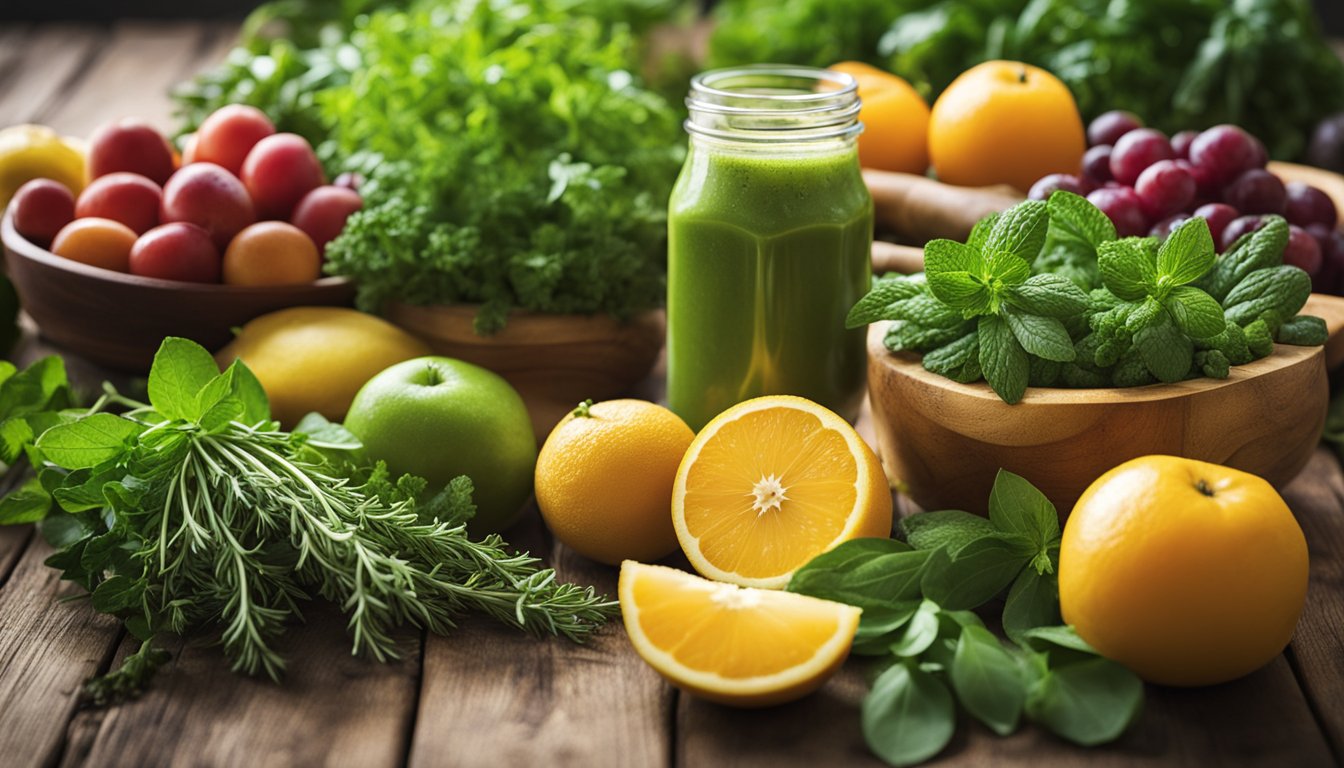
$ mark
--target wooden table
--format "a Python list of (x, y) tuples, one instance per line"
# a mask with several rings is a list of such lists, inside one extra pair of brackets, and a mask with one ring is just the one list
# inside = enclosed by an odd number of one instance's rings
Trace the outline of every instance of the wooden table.
[[(404, 632), (402, 661), (387, 666), (351, 657), (342, 617), (331, 611), (311, 610), (307, 624), (293, 627), (282, 644), (292, 666), (283, 686), (230, 674), (218, 649), (203, 637), (171, 642), (174, 657), (145, 696), (131, 703), (102, 710), (77, 710), (75, 694), (85, 677), (107, 669), (130, 647), (115, 621), (96, 613), (84, 601), (57, 602), (79, 592), (42, 563), (50, 550), (27, 526), (0, 529), (0, 766), (78, 765), (397, 766), (597, 765), (624, 766), (881, 765), (862, 744), (857, 708), (866, 689), (864, 664), (854, 660), (820, 692), (798, 703), (761, 711), (737, 711), (691, 699), (667, 685), (635, 656), (617, 623), (586, 645), (533, 640), (484, 620), (469, 620), (449, 638)], [(1308, 604), (1291, 647), (1266, 668), (1234, 683), (1202, 690), (1149, 689), (1141, 721), (1118, 743), (1096, 750), (1077, 749), (1031, 726), (1004, 740), (964, 717), (954, 741), (934, 765), (1189, 765), (1323, 766), (1344, 762), (1344, 474), (1334, 456), (1322, 448), (1285, 494), (1307, 533), (1312, 561)], [(0, 125), (34, 120), (80, 136), (111, 116), (138, 115), (170, 127), (166, 88), (222, 56), (235, 32), (227, 25), (193, 23), (170, 25), (119, 24), (109, 28), (7, 25), (0, 29)], [(564, 577), (614, 594), (616, 574), (552, 544), (534, 513), (507, 536), (515, 545), (545, 555)], [(100, 372), (71, 359), (73, 377), (95, 383)], [(16, 356), (29, 359), (43, 350), (30, 334)]]

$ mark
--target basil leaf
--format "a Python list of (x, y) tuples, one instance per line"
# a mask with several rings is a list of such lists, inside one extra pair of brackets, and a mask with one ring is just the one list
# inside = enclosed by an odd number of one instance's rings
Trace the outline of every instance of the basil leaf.
[(1000, 469), (996, 476), (989, 499), (989, 520), (1001, 531), (1020, 536), (1031, 543), (1036, 552), (1047, 550), (1051, 546), (1058, 543), (1060, 536), (1060, 528), (1056, 508), (1050, 500), (1026, 479), (1009, 471)]
[(958, 700), (966, 710), (1000, 736), (1006, 736), (1016, 730), (1023, 710), (1027, 694), (1026, 682), (1016, 660), (990, 631), (981, 627), (965, 627), (961, 633), (950, 670), (950, 678)]
[(1075, 351), (1073, 343), (1066, 329), (1058, 319), (1022, 313), (1006, 307), (1002, 314), (1013, 334), (1024, 350), (1028, 353), (1047, 360), (1058, 362), (1072, 362), (1075, 358)]
[(1214, 244), (1207, 220), (1197, 216), (1188, 219), (1176, 228), (1159, 247), (1156, 266), (1159, 279), (1167, 278), (1171, 285), (1184, 285), (1202, 277), (1213, 267), (1216, 257)]
[(958, 510), (946, 510), (920, 513), (902, 519), (899, 524), (909, 545), (919, 550), (931, 550), (946, 546), (950, 553), (954, 553), (963, 546), (976, 538), (994, 533), (996, 529), (988, 518)]
[(64, 360), (57, 356), (49, 356), (32, 363), (28, 368), (8, 375), (0, 385), (0, 413), (10, 418), (32, 415), (42, 412), (64, 408), (71, 404)]
[(264, 389), (255, 376), (240, 359), (235, 359), (226, 371), (213, 377), (197, 394), (197, 403), (196, 408), (201, 418), (215, 406), (227, 398), (231, 398), (238, 402), (238, 412), (235, 417), (250, 426), (270, 418), (269, 401)]
[(862, 705), (861, 721), (865, 740), (871, 750), (889, 765), (899, 767), (916, 765), (938, 754), (951, 739), (956, 724), (953, 699), (946, 686), (930, 673), (900, 663), (891, 667), (878, 677)]
[(1127, 238), (1103, 243), (1098, 247), (1098, 263), (1103, 283), (1115, 296), (1128, 301), (1136, 301), (1147, 295), (1157, 284), (1155, 257), (1147, 240), (1138, 238)]
[(1146, 367), (1158, 380), (1168, 383), (1183, 380), (1189, 373), (1194, 363), (1194, 349), (1190, 338), (1181, 332), (1171, 322), (1161, 322), (1148, 326), (1134, 335), (1133, 342)]
[[(1004, 252), (1028, 263), (1036, 258), (1044, 246), (1049, 220), (1046, 201), (1024, 201), (1001, 213), (997, 218), (985, 239), (982, 249), (985, 253)], [(997, 270), (991, 270), (992, 275), (1001, 276)]]
[(1059, 736), (1082, 746), (1093, 746), (1117, 739), (1137, 717), (1142, 705), (1143, 685), (1134, 674), (1115, 662), (1104, 658), (1094, 658), (1049, 670), (1033, 687), (1028, 696), (1026, 707), (1030, 717)]
[(1040, 652), (1046, 652), (1054, 648), (1058, 648), (1095, 656), (1099, 656), (1098, 651), (1080, 637), (1073, 627), (1065, 625), (1043, 625), (1024, 630), (1021, 634), (1025, 647)]
[(93, 467), (122, 453), (128, 440), (142, 432), (145, 428), (136, 422), (108, 413), (97, 413), (74, 422), (55, 426), (47, 430), (36, 442), (36, 446), (48, 460), (68, 470)]
[(890, 645), (897, 639), (895, 633), (907, 624), (917, 613), (923, 600), (905, 600), (864, 609), (851, 649), (851, 653), (862, 655), (890, 656)]
[(891, 304), (923, 294), (926, 284), (923, 280), (917, 281), (909, 278), (875, 279), (872, 289), (851, 308), (846, 319), (846, 327), (851, 329), (861, 327), (876, 321), (895, 319), (886, 315), (886, 310)]
[(1222, 308), (1210, 295), (1195, 287), (1182, 285), (1172, 290), (1165, 305), (1178, 327), (1190, 337), (1203, 339), (1215, 336), (1223, 332), (1227, 325), (1223, 315)]
[(1058, 576), (1053, 570), (1042, 574), (1032, 567), (1025, 567), (1013, 583), (1006, 600), (1002, 618), (1002, 625), (1009, 638), (1021, 645), (1026, 642), (1025, 633), (1034, 628), (1055, 624), (1060, 621), (1058, 602)]
[(1032, 541), (1015, 534), (997, 534), (977, 539), (965, 545), (953, 556), (942, 550), (935, 550), (920, 585), (924, 596), (946, 610), (971, 610), (992, 599), (1009, 586), (1028, 562), (1032, 560), (1036, 551)]
[(853, 539), (817, 557), (793, 574), (787, 587), (788, 591), (840, 602), (864, 608), (885, 606), (897, 601), (919, 597), (921, 573), (929, 553), (910, 549), (906, 544), (893, 539)]
[(1019, 402), (1025, 393), (1029, 371), (1027, 354), (1004, 319), (998, 316), (987, 316), (980, 318), (978, 325), (980, 367), (986, 380), (994, 391), (1008, 404)]
[(37, 522), (45, 518), (52, 507), (52, 498), (37, 478), (29, 478), (18, 488), (9, 492), (0, 501), (0, 525), (11, 525)]
[(148, 379), (148, 392), (150, 403), (158, 413), (169, 419), (178, 419), (194, 421), (204, 413), (197, 395), (220, 374), (218, 367), (209, 352), (195, 342), (180, 337), (167, 337), (163, 341), (153, 360)]
[(122, 575), (115, 575), (99, 584), (92, 594), (92, 605), (96, 610), (106, 613), (116, 613), (140, 605), (145, 591), (145, 582), (138, 579), (134, 580)]
[(900, 657), (912, 657), (917, 656), (929, 648), (937, 638), (940, 626), (938, 605), (926, 599), (921, 602), (918, 608), (909, 621), (902, 636), (889, 646), (889, 652)]
[(1077, 284), (1062, 275), (1054, 274), (1038, 274), (1030, 277), (1021, 284), (1010, 287), (1005, 294), (1005, 299), (1009, 305), (1026, 313), (1047, 317), (1062, 318), (1073, 317), (1083, 313), (1089, 308), (1089, 297)]
[(1049, 217), (1049, 234), (1051, 239), (1072, 240), (1089, 245), (1094, 248), (1105, 242), (1117, 240), (1117, 233), (1113, 222), (1099, 209), (1083, 197), (1070, 192), (1060, 190), (1053, 193), (1047, 201), (1047, 209)]

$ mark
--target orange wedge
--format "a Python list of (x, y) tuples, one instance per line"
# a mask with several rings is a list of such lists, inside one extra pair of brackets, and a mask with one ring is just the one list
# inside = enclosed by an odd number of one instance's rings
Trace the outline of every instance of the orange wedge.
[(743, 402), (718, 415), (696, 436), (680, 465), (673, 488), (672, 517), (681, 547), (696, 571), (709, 578), (745, 586), (778, 589), (786, 586), (793, 572), (816, 556), (852, 538), (890, 536), (892, 520), (891, 493), (878, 458), (847, 422), (826, 408), (808, 400), (790, 396), (767, 396)]
[(748, 588), (709, 581), (679, 570), (627, 560), (622, 565), (619, 583), (619, 599), (627, 632), (638, 654), (672, 684), (711, 701), (741, 707), (769, 706), (795, 700), (817, 689), (840, 667), (849, 651), (862, 611), (856, 607), (792, 593)]

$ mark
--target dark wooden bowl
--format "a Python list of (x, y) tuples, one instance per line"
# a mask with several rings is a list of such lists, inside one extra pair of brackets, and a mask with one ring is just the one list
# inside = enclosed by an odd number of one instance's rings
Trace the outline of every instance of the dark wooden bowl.
[(164, 337), (172, 335), (192, 339), (213, 351), (231, 340), (233, 329), (262, 314), (292, 306), (341, 306), (351, 304), (355, 288), (347, 278), (326, 277), (309, 284), (261, 287), (190, 283), (143, 277), (98, 268), (60, 257), (18, 235), (7, 212), (0, 222), (0, 238), (4, 246), (6, 270), (17, 291), (24, 310), (33, 318), (41, 334), (57, 345), (102, 366), (134, 373), (146, 372)]

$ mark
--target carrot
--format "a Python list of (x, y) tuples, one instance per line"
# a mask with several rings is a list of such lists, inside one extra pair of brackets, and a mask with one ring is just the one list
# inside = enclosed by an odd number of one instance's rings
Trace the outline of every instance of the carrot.
[(907, 274), (918, 272), (924, 270), (922, 249), (916, 247), (900, 245), (882, 241), (874, 241), (872, 245), (872, 270), (874, 275), (880, 275), (892, 272)]
[(951, 186), (922, 176), (865, 169), (863, 175), (874, 201), (876, 221), (881, 229), (893, 231), (903, 239), (918, 243), (937, 238), (946, 238), (964, 241), (977, 221), (987, 214), (1005, 209), (1020, 201), (1022, 197), (1009, 187), (1001, 186), (975, 188)]

